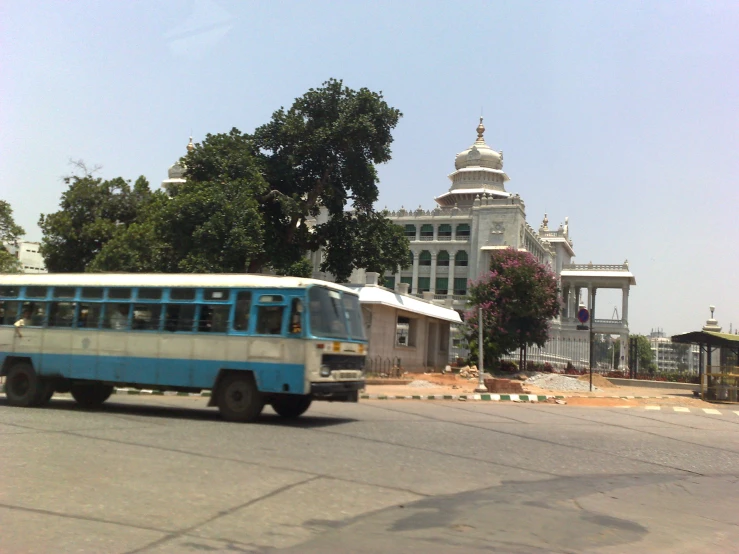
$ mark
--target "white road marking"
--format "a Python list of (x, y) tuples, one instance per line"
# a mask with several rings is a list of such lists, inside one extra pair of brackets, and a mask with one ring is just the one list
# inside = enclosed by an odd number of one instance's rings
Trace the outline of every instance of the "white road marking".
[(659, 406), (645, 406), (645, 410), (661, 410), (661, 407)]
[(713, 409), (704, 408), (703, 411), (707, 414), (721, 415), (721, 413), (719, 410)]
[(675, 407), (672, 409), (676, 412), (690, 412), (690, 409), (686, 407)]

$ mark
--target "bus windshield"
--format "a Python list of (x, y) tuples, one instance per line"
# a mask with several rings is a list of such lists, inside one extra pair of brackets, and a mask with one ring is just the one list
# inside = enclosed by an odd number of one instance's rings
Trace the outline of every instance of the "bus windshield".
[(365, 340), (364, 330), (359, 299), (355, 295), (347, 294), (342, 295), (340, 292), (317, 286), (309, 290), (309, 309), (311, 332), (314, 336), (321, 337), (343, 339), (354, 339)]

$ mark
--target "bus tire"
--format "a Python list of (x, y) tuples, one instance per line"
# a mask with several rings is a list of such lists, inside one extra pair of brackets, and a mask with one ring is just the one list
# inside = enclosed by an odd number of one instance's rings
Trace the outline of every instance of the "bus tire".
[(21, 407), (31, 407), (39, 405), (41, 397), (46, 391), (40, 379), (31, 365), (26, 362), (17, 362), (10, 367), (7, 373), (4, 387), (8, 403), (12, 406)]
[(282, 417), (288, 419), (294, 419), (302, 415), (310, 406), (312, 402), (312, 397), (305, 395), (285, 395), (283, 396), (278, 396), (273, 398), (271, 404), (275, 412)]
[(233, 422), (253, 422), (258, 418), (264, 406), (264, 400), (257, 388), (253, 376), (246, 373), (235, 372), (227, 374), (223, 377), (218, 388), (218, 400), (217, 404), (221, 415), (225, 420)]
[(113, 386), (99, 383), (91, 384), (73, 384), (70, 389), (71, 394), (77, 403), (82, 407), (88, 409), (96, 408), (102, 405), (111, 395), (113, 391)]
[(43, 406), (47, 405), (50, 401), (55, 391), (55, 388), (53, 380), (49, 379), (40, 378), (37, 396), (35, 400), (35, 406)]

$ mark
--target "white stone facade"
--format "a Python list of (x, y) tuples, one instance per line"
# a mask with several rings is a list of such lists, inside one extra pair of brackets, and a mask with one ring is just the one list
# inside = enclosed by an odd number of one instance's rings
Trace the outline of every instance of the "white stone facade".
[(385, 286), (397, 288), (399, 283), (407, 283), (411, 293), (462, 312), (466, 309), (468, 282), (479, 279), (488, 271), (491, 253), (500, 249), (511, 248), (528, 251), (556, 274), (563, 297), (562, 315), (552, 322), (551, 337), (558, 340), (587, 338), (587, 334), (578, 329), (577, 314), (583, 292), (587, 292), (587, 306), (592, 306), (599, 288), (615, 288), (622, 291), (622, 305), (621, 320), (593, 320), (593, 332), (620, 336), (622, 345), (621, 360), (626, 363), (628, 336), (628, 300), (630, 286), (636, 284), (627, 262), (607, 265), (573, 264), (575, 254), (569, 232), (568, 218), (554, 230), (549, 228), (546, 213), (538, 232), (527, 223), (524, 200), (517, 194), (512, 194), (504, 188), (510, 177), (503, 171), (503, 153), (491, 149), (484, 141), (484, 128), (481, 117), (475, 144), (455, 157), (455, 171), (449, 175), (451, 186), (447, 192), (435, 198), (438, 206), (432, 210), (408, 210), (404, 208), (387, 213), (390, 219), (405, 229), (410, 242), (412, 265), (408, 268), (386, 277)]

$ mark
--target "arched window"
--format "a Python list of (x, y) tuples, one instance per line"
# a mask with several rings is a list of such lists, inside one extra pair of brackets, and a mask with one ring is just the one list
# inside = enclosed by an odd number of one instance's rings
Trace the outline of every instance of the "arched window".
[(447, 267), (449, 266), (450, 256), (448, 252), (446, 251), (440, 251), (437, 257), (437, 266), (443, 266)]
[(438, 229), (438, 240), (451, 240), (452, 234), (452, 228), (450, 224), (441, 224)]
[(421, 240), (433, 240), (433, 235), (434, 233), (432, 224), (425, 224), (421, 226), (420, 232)]
[(404, 232), (405, 236), (412, 240), (415, 240), (416, 236), (416, 226), (411, 224), (406, 224)]
[(470, 228), (469, 224), (459, 224), (456, 228), (456, 239), (461, 240), (468, 240), (470, 236)]
[(458, 251), (455, 255), (455, 266), (467, 266), (468, 264), (468, 256), (466, 251)]
[(419, 266), (431, 266), (431, 253), (425, 250), (420, 253), (419, 258)]

